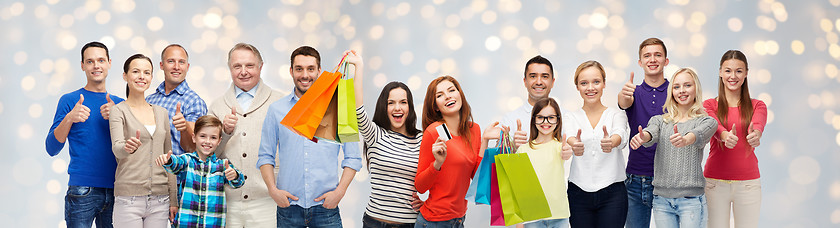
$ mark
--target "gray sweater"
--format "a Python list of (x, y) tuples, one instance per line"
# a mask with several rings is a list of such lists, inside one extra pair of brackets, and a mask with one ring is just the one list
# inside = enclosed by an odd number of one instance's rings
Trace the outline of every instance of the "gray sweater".
[(648, 148), (657, 142), (656, 154), (654, 160), (654, 179), (652, 183), (654, 187), (654, 194), (665, 198), (677, 198), (689, 196), (697, 196), (704, 193), (705, 181), (702, 170), (703, 149), (715, 132), (717, 125), (717, 121), (709, 116), (698, 117), (676, 124), (679, 132), (684, 135), (690, 132), (695, 134), (696, 138), (695, 143), (679, 148), (670, 143), (670, 136), (674, 134), (674, 123), (670, 123), (663, 120), (662, 115), (652, 116), (645, 131), (651, 134), (651, 140), (642, 145)]

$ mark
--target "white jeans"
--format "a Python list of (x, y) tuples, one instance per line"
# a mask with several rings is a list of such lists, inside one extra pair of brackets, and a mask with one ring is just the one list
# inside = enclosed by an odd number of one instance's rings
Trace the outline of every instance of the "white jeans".
[(730, 212), (734, 213), (734, 228), (751, 228), (758, 227), (759, 215), (761, 203), (761, 184), (760, 179), (747, 180), (741, 181), (733, 181), (719, 180), (707, 178), (705, 192), (708, 198), (709, 220), (709, 227), (714, 228), (726, 228), (730, 227)]
[(268, 228), (277, 228), (277, 206), (271, 197), (266, 197), (262, 199), (254, 199), (245, 201), (233, 200), (227, 200), (226, 227), (233, 228), (247, 227)]
[(169, 227), (169, 208), (170, 200), (168, 195), (157, 195), (155, 196), (115, 196), (115, 200), (113, 214), (112, 218), (114, 227), (120, 228), (124, 227), (131, 228), (137, 227), (142, 228), (144, 227), (149, 228), (161, 227), (162, 228)]

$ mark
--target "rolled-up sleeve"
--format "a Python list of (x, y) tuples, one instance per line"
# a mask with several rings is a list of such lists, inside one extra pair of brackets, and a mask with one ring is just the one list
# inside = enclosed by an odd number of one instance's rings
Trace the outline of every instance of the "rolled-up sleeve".
[(343, 143), (344, 158), (341, 163), (342, 167), (348, 167), (354, 170), (359, 171), (362, 166), (361, 159), (361, 155), (358, 142), (350, 142), (346, 143)]
[(279, 122), (276, 117), (276, 113), (274, 111), (270, 106), (262, 127), (261, 133), (261, 137), (258, 155), (258, 160), (255, 166), (258, 168), (263, 165), (269, 164), (276, 167), (275, 160), (277, 150), (278, 138), (280, 133), (277, 125)]

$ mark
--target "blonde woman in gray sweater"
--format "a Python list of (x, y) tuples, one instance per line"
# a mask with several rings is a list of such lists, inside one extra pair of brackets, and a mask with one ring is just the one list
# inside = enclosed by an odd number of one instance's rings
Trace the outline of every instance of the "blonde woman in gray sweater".
[(127, 97), (125, 101), (115, 105), (110, 112), (109, 122), (112, 142), (112, 150), (118, 162), (115, 176), (114, 191), (115, 198), (113, 218), (113, 227), (168, 227), (167, 220), (172, 219), (171, 207), (177, 208), (177, 198), (176, 177), (168, 173), (161, 167), (155, 164), (155, 158), (172, 150), (168, 113), (164, 108), (147, 103), (144, 97), (144, 93), (151, 83), (153, 70), (151, 59), (141, 54), (135, 54), (127, 59), (124, 65), (124, 72), (123, 76), (127, 83)]
[(681, 68), (671, 79), (671, 84), (668, 89), (668, 98), (663, 108), (664, 114), (652, 117), (644, 130), (638, 125), (640, 133), (635, 135), (630, 142), (631, 148), (636, 149), (642, 146), (649, 147), (658, 142), (654, 162), (654, 185), (653, 215), (657, 227), (695, 227), (702, 228), (706, 227), (707, 218), (706, 199), (704, 193), (705, 181), (702, 171), (703, 148), (708, 143), (715, 132), (717, 125), (717, 121), (705, 113), (702, 106), (702, 91), (697, 74), (691, 68)]

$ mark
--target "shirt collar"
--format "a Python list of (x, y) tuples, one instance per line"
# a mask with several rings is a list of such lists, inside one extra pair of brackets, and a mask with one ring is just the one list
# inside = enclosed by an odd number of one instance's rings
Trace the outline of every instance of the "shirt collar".
[[(184, 95), (190, 88), (185, 80), (184, 79), (173, 91), (179, 94), (180, 95)], [(171, 95), (166, 93), (165, 88), (165, 82), (161, 82), (161, 84), (157, 87), (156, 91), (159, 93), (166, 95)]]
[(256, 90), (257, 90), (259, 86), (259, 81), (258, 84), (254, 86), (251, 90), (247, 91), (247, 92), (243, 90), (237, 86), (234, 85), (235, 93), (235, 97), (239, 97), (240, 94), (245, 93), (246, 93), (252, 96), (250, 97), (255, 97), (256, 95)]
[(293, 87), (290, 94), (289, 95), (289, 101), (295, 103), (300, 99), (300, 96), (299, 98), (295, 92), (297, 88)]
[(642, 83), (640, 86), (646, 91), (650, 92), (656, 89), (656, 91), (667, 91), (668, 85), (669, 85), (669, 81), (666, 79), (664, 79), (664, 81), (659, 87), (655, 87), (655, 88), (651, 86), (644, 81)]

